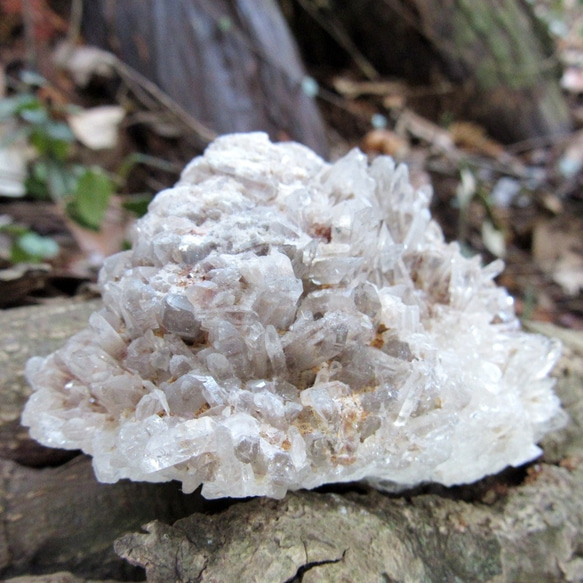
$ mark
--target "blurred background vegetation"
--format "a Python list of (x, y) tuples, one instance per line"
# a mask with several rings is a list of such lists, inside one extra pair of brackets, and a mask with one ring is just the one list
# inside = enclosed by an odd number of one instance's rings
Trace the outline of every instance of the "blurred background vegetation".
[(0, 307), (43, 302), (90, 291), (104, 257), (125, 247), (132, 221), (144, 212), (153, 194), (175, 183), (183, 166), (219, 133), (264, 130), (275, 140), (298, 140), (332, 161), (357, 146), (370, 157), (387, 154), (408, 165), (414, 185), (434, 185), (433, 211), (449, 240), (458, 239), (467, 254), (482, 254), (485, 262), (502, 257), (509, 267), (499, 279), (514, 295), (522, 318), (550, 321), (575, 329), (583, 329), (583, 128), (583, 2), (579, 0), (500, 0), (476, 3), (462, 0), (127, 0), (0, 0)]

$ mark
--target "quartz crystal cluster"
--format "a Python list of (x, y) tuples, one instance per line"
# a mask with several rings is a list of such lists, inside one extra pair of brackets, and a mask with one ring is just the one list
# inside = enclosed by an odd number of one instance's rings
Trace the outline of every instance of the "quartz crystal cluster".
[(381, 488), (394, 490), (426, 482), (461, 484), (532, 459), (541, 453), (536, 444), (546, 432), (562, 424), (563, 414), (548, 375), (560, 352), (556, 342), (520, 331), (509, 294), (492, 281), (502, 268), (498, 261), (484, 268), (478, 258), (464, 258), (457, 243), (447, 243), (429, 211), (430, 194), (410, 186), (407, 169), (382, 156), (370, 163), (357, 149), (330, 165), (298, 143), (272, 144), (264, 133), (221, 136), (186, 167), (177, 186), (159, 193), (135, 228), (132, 249), (107, 258), (99, 279), (105, 307), (91, 316), (88, 327), (47, 358), (33, 358), (26, 371), (34, 390), (22, 416), (33, 437), (48, 446), (82, 450), (92, 455), (96, 476), (105, 483), (123, 479), (154, 481), (181, 480), (187, 493), (202, 485), (204, 497), (283, 496), (288, 489), (312, 488), (325, 483), (366, 480)]

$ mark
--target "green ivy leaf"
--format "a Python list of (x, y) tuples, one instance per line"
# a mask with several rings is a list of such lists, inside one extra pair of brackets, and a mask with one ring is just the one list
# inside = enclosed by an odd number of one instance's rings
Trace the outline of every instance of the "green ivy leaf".
[(50, 151), (50, 139), (41, 127), (33, 127), (30, 134), (30, 142), (35, 148), (41, 156), (48, 156)]
[(46, 78), (34, 71), (30, 70), (23, 70), (20, 74), (20, 80), (27, 85), (34, 87), (42, 87), (48, 85)]
[(153, 200), (153, 196), (148, 194), (146, 195), (133, 195), (123, 202), (122, 205), (125, 209), (133, 213), (137, 216), (140, 217), (146, 214), (148, 207), (149, 203)]
[(21, 107), (19, 111), (20, 117), (25, 121), (33, 125), (39, 125), (44, 124), (48, 121), (49, 117), (48, 113), (46, 109), (42, 107), (36, 107), (34, 103), (30, 103), (30, 106)]
[(51, 138), (49, 149), (50, 150), (49, 155), (58, 160), (64, 162), (68, 157), (70, 149), (70, 144), (67, 140), (53, 139)]
[(7, 119), (28, 110), (35, 110), (40, 108), (41, 104), (35, 96), (28, 94), (23, 94), (14, 97), (6, 98), (0, 100), (0, 120)]
[(79, 178), (74, 196), (71, 202), (68, 206), (68, 210), (71, 217), (81, 225), (94, 230), (99, 230), (111, 197), (113, 190), (113, 183), (107, 174), (98, 168), (92, 168), (86, 170)]
[(69, 153), (71, 140), (67, 135), (68, 127), (66, 131), (62, 128), (55, 129), (55, 126), (65, 126), (65, 124), (47, 124), (34, 126), (30, 135), (30, 141), (41, 156), (51, 157), (64, 163)]
[(47, 183), (48, 171), (47, 162), (42, 159), (33, 162), (30, 166), (30, 170), (25, 182), (26, 192), (36, 198), (43, 200), (48, 200), (51, 198)]
[(64, 199), (75, 194), (77, 187), (77, 180), (75, 176), (68, 167), (57, 161), (49, 159), (46, 163), (47, 174), (46, 179), (48, 188), (51, 198), (55, 201)]
[(49, 137), (54, 140), (59, 141), (71, 143), (76, 139), (69, 125), (63, 122), (52, 122), (52, 121), (46, 124), (46, 132)]
[(14, 263), (24, 263), (22, 262), (35, 263), (40, 262), (44, 260), (53, 258), (59, 253), (59, 246), (51, 237), (44, 237), (32, 231), (27, 231), (16, 239), (13, 243), (11, 249), (11, 261)]
[(30, 232), (28, 228), (24, 226), (19, 224), (10, 223), (6, 224), (0, 226), (0, 233), (7, 234), (12, 238), (23, 235)]

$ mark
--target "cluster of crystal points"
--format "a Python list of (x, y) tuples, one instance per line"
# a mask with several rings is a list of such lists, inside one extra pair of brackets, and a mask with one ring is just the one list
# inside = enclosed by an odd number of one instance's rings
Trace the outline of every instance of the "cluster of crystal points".
[(82, 450), (92, 455), (98, 480), (182, 481), (186, 493), (202, 484), (205, 497), (266, 495), (281, 498), (288, 489), (311, 488), (326, 483), (366, 479), (381, 488), (396, 489), (430, 481), (449, 485), (473, 481), (508, 466), (522, 464), (540, 454), (536, 442), (564, 419), (548, 375), (560, 351), (554, 341), (519, 331), (510, 296), (492, 281), (502, 267), (498, 261), (484, 269), (477, 258), (463, 258), (457, 244), (446, 244), (428, 209), (430, 194), (410, 186), (407, 169), (382, 156), (370, 164), (357, 149), (330, 166), (304, 146), (292, 143), (272, 144), (263, 133), (221, 137), (186, 167), (177, 186), (158, 194), (134, 231), (133, 249), (108, 258), (99, 276), (105, 307), (90, 318), (89, 326), (48, 358), (32, 358), (26, 371), (34, 390), (22, 417), (34, 438), (49, 446)]

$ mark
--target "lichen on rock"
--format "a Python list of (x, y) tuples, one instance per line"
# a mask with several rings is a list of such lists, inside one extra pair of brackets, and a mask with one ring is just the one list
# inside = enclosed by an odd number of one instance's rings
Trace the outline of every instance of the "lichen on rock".
[(186, 167), (177, 185), (158, 194), (134, 230), (132, 250), (107, 258), (99, 278), (105, 308), (91, 315), (89, 326), (48, 357), (30, 359), (26, 372), (34, 391), (22, 416), (34, 439), (53, 447), (80, 449), (92, 455), (97, 479), (111, 483), (123, 478), (148, 481), (181, 480), (187, 493), (202, 485), (204, 497), (284, 496), (287, 491), (334, 482), (367, 480), (380, 488), (394, 490), (426, 482), (461, 484), (533, 459), (541, 452), (535, 443), (565, 420), (548, 374), (561, 352), (558, 342), (520, 331), (510, 295), (492, 281), (503, 267), (499, 261), (483, 268), (479, 258), (465, 258), (456, 243), (447, 243), (429, 211), (430, 193), (410, 186), (407, 169), (382, 156), (370, 163), (357, 149), (330, 165), (299, 143), (272, 144), (263, 133), (221, 136)]

